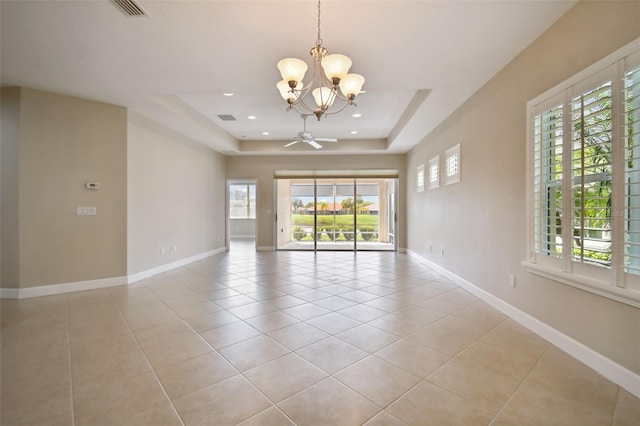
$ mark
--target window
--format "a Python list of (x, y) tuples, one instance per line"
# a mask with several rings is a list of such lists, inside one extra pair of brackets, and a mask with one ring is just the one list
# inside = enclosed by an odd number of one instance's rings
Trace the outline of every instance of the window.
[(527, 265), (530, 271), (640, 307), (640, 39), (555, 88), (528, 103), (528, 156), (530, 247)]
[(434, 189), (439, 187), (439, 155), (429, 160), (429, 189)]
[(416, 181), (417, 187), (417, 192), (423, 192), (425, 187), (425, 168), (424, 164), (422, 164), (417, 167), (416, 175), (417, 183)]
[(255, 207), (256, 203), (256, 188), (255, 184), (231, 184), (229, 187), (229, 199), (230, 207), (229, 211), (231, 219), (256, 219), (256, 211)]
[(460, 182), (460, 145), (458, 144), (453, 147), (447, 150), (445, 154), (446, 174), (445, 178), (446, 182), (446, 185), (448, 185)]

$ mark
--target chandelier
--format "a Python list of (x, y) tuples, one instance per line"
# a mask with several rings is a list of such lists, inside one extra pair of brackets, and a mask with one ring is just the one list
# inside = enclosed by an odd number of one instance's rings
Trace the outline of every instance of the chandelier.
[[(288, 58), (280, 60), (277, 65), (283, 79), (277, 85), (280, 94), (288, 103), (287, 111), (293, 109), (300, 113), (305, 113), (300, 108), (315, 115), (319, 121), (322, 117), (340, 112), (349, 105), (355, 105), (354, 101), (356, 96), (360, 93), (365, 80), (361, 75), (347, 73), (352, 64), (351, 59), (344, 55), (338, 54), (328, 54), (327, 49), (322, 46), (320, 26), (320, 1), (318, 1), (317, 26), (318, 27), (316, 45), (310, 51), (313, 63), (311, 80), (307, 84), (303, 83), (304, 76), (308, 68), (307, 63), (300, 59), (294, 58)], [(315, 105), (310, 105), (307, 95), (311, 92)], [(336, 107), (330, 109), (337, 100)]]

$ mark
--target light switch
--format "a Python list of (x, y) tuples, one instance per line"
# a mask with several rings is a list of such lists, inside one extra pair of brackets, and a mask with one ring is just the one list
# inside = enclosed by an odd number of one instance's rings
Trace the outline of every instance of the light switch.
[(97, 210), (96, 207), (77, 207), (77, 214), (78, 216), (85, 215), (95, 215), (97, 214)]

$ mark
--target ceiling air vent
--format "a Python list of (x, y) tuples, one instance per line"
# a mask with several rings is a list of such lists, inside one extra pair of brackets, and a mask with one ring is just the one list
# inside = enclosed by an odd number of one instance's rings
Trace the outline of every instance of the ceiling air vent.
[(236, 121), (236, 119), (233, 115), (229, 114), (223, 114), (217, 116), (223, 121)]
[(110, 0), (127, 16), (149, 16), (144, 9), (132, 0)]

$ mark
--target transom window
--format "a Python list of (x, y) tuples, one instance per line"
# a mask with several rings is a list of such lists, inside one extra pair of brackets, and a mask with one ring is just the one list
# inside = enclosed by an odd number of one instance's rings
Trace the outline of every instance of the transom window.
[(640, 39), (528, 103), (528, 137), (529, 221), (530, 225), (528, 269), (532, 272), (635, 305), (640, 305)]

